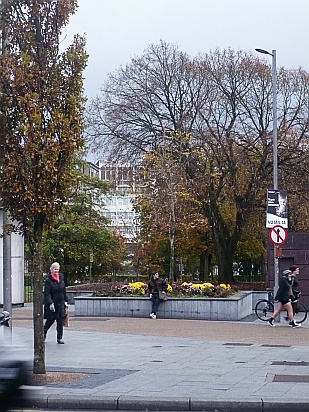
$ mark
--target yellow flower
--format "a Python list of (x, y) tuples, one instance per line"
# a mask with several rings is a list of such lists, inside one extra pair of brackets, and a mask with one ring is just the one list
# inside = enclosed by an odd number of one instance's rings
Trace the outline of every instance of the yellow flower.
[(214, 288), (214, 285), (211, 283), (207, 282), (203, 284), (205, 285), (203, 286), (210, 288)]
[(132, 283), (128, 283), (128, 291), (129, 291), (133, 294), (140, 294), (144, 295), (145, 294), (145, 290), (147, 287), (147, 285), (145, 283), (141, 282), (130, 282)]
[(170, 292), (170, 294), (173, 290), (172, 286), (169, 284), (168, 284), (167, 288), (167, 292)]
[(191, 287), (194, 289), (198, 289), (203, 290), (205, 289), (205, 285), (203, 284), (193, 284)]
[(132, 282), (134, 283), (130, 283), (129, 282), (128, 287), (135, 289), (140, 289), (144, 287), (145, 285), (145, 283), (141, 282)]
[(228, 284), (220, 284), (219, 286), (224, 289), (226, 290), (230, 290), (231, 288), (232, 287)]

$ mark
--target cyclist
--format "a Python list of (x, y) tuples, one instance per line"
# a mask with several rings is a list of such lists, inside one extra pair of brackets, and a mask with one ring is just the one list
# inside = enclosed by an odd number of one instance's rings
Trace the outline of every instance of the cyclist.
[(294, 314), (298, 312), (298, 303), (300, 295), (299, 285), (299, 281), (297, 277), (299, 274), (299, 267), (295, 265), (294, 265), (289, 268), (291, 271), (291, 280), (292, 292), (291, 299), (293, 308), (293, 312)]
[(283, 309), (287, 310), (289, 319), (289, 326), (294, 327), (299, 327), (302, 325), (297, 323), (294, 319), (293, 308), (291, 300), (292, 275), (292, 271), (288, 269), (283, 271), (282, 275), (279, 280), (279, 287), (274, 300), (279, 302), (279, 305), (268, 322), (271, 326), (275, 326), (274, 319), (280, 314)]
[[(293, 315), (295, 315), (295, 313), (298, 313), (298, 303), (300, 294), (299, 287), (299, 282), (297, 276), (299, 273), (299, 267), (295, 265), (294, 265), (289, 268), (292, 272), (291, 276), (290, 297), (293, 309)], [(289, 322), (289, 318), (290, 317), (286, 316), (284, 318), (286, 322)]]
[[(300, 295), (299, 285), (299, 281), (298, 280), (297, 275), (299, 275), (299, 267), (295, 265), (293, 265), (289, 268), (292, 272), (291, 277), (291, 282), (290, 297), (292, 304), (293, 310), (293, 314), (298, 313), (298, 303)], [(285, 315), (285, 321), (289, 322), (289, 317)]]

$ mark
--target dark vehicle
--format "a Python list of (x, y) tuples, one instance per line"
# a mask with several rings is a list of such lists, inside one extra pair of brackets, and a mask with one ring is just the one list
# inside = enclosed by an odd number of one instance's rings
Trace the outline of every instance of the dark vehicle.
[[(0, 412), (5, 412), (12, 408), (21, 406), (25, 399), (25, 391), (20, 386), (28, 384), (28, 377), (27, 362), (20, 360), (14, 347), (2, 345), (0, 347)], [(5, 326), (9, 327), (10, 315), (7, 311), (0, 312), (0, 326)]]
[(9, 327), (10, 316), (9, 312), (5, 311), (4, 311), (0, 313), (0, 326), (5, 326)]

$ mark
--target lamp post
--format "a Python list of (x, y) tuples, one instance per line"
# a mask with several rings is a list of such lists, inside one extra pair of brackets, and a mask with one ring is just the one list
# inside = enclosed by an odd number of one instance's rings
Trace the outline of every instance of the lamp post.
[[(272, 104), (273, 114), (273, 189), (278, 191), (278, 165), (277, 142), (277, 81), (276, 58), (276, 50), (272, 50), (272, 53), (269, 52), (263, 49), (255, 49), (257, 52), (268, 55), (272, 56), (272, 92), (273, 100)], [(278, 247), (274, 246), (274, 280), (275, 284), (274, 289), (274, 296), (278, 290), (279, 272), (279, 264), (277, 254), (277, 248)]]

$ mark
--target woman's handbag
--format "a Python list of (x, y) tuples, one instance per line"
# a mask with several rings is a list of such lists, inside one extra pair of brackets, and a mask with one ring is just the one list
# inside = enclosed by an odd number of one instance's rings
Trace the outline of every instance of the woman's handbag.
[(166, 292), (162, 291), (159, 291), (159, 298), (160, 300), (164, 300), (164, 301), (168, 300), (168, 298)]
[(69, 312), (67, 306), (65, 309), (65, 317), (63, 319), (63, 326), (65, 327), (69, 327)]

